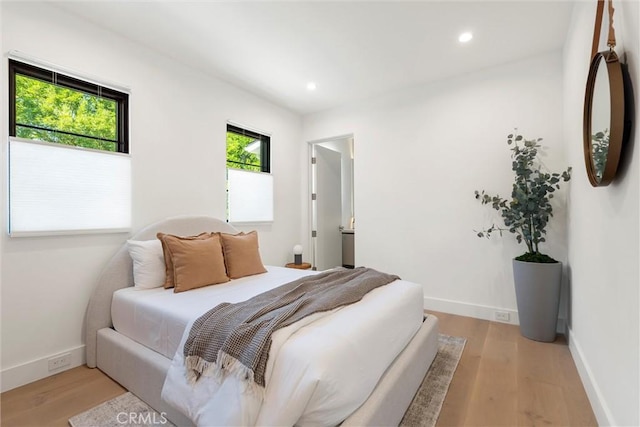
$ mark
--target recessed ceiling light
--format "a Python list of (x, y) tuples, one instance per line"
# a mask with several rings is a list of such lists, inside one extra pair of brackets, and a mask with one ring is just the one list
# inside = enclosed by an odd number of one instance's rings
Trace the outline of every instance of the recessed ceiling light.
[(466, 43), (468, 42), (473, 38), (473, 34), (470, 32), (465, 32), (461, 34), (460, 35), (458, 39), (460, 43)]
[(315, 82), (308, 82), (306, 86), (307, 90), (312, 91), (316, 90), (317, 86)]

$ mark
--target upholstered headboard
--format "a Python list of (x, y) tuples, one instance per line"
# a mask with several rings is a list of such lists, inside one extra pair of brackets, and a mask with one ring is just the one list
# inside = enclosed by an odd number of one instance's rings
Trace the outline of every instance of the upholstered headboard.
[[(133, 263), (125, 243), (111, 259), (101, 273), (89, 301), (85, 318), (85, 338), (87, 367), (96, 368), (96, 355), (97, 333), (99, 329), (112, 327), (111, 310), (112, 295), (117, 289), (133, 286)], [(230, 233), (234, 234), (239, 231), (225, 222), (215, 218), (204, 216), (180, 216), (166, 219), (150, 225), (133, 235), (130, 239), (135, 240), (148, 240), (155, 239), (158, 232), (187, 236), (198, 234), (205, 231)]]

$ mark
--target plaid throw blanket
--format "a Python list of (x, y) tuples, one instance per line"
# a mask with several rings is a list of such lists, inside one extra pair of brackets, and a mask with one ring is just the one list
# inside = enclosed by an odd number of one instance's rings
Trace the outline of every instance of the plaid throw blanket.
[(248, 389), (264, 391), (265, 373), (271, 342), (271, 336), (277, 329), (285, 327), (311, 314), (330, 310), (357, 302), (369, 291), (392, 282), (399, 277), (360, 267), (355, 269), (339, 269), (305, 277), (273, 289), (243, 302), (232, 304), (223, 302), (203, 315), (194, 322), (184, 346), (184, 354), (188, 380), (192, 383), (198, 380), (202, 375), (222, 378), (229, 373), (234, 373), (247, 383)]

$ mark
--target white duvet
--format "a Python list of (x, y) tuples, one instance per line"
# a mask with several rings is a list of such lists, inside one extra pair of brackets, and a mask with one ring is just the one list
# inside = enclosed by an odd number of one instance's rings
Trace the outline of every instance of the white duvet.
[[(365, 401), (386, 369), (419, 329), (423, 316), (423, 302), (422, 287), (414, 283), (399, 280), (369, 292), (360, 302), (325, 313), (317, 313), (274, 333), (265, 377), (266, 383), (264, 396), (258, 396), (245, 390), (243, 383), (231, 374), (220, 381), (204, 376), (194, 385), (187, 384), (182, 349), (192, 322), (202, 313), (198, 313), (187, 325), (168, 372), (162, 392), (162, 398), (192, 419), (199, 426), (291, 426), (295, 425), (316, 426), (338, 425)], [(277, 274), (272, 267), (269, 274)]]

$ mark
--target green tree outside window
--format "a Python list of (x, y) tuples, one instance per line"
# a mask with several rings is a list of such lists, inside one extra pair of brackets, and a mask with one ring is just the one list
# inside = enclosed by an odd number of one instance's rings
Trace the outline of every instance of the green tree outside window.
[[(248, 170), (260, 172), (261, 171), (260, 148), (260, 141), (252, 137), (232, 132), (227, 132), (226, 142), (227, 152), (227, 167), (230, 168)], [(254, 143), (256, 148), (253, 149)]]
[(117, 151), (117, 102), (113, 100), (64, 87), (23, 75), (16, 74), (16, 137), (38, 140), (107, 151)]

